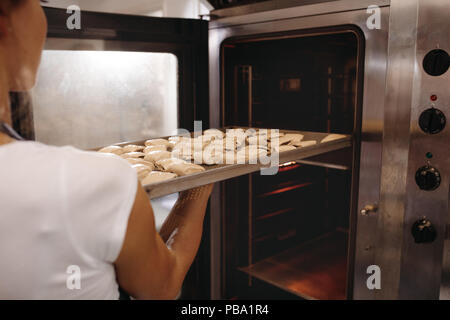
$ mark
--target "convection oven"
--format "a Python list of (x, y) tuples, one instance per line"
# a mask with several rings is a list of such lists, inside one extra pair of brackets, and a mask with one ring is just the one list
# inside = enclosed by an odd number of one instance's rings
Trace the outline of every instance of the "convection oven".
[(284, 164), (276, 177), (254, 175), (223, 183), (213, 196), (211, 217), (212, 297), (237, 298), (375, 299), (448, 299), (448, 242), (447, 238), (449, 186), (449, 129), (445, 124), (449, 111), (449, 53), (450, 7), (449, 1), (275, 1), (213, 11), (210, 26), (210, 122), (212, 126), (239, 125), (287, 128), (353, 134), (353, 148), (312, 159)]
[[(67, 14), (64, 10), (48, 9), (49, 37), (43, 62), (46, 67), (40, 77), (45, 77), (32, 95), (37, 138), (52, 144), (70, 143), (86, 148), (168, 134), (175, 126), (192, 130), (194, 120), (202, 120), (204, 128), (235, 126), (285, 129), (350, 134), (353, 138), (352, 147), (312, 158), (281, 164), (277, 176), (263, 176), (256, 173), (217, 184), (212, 196), (200, 252), (186, 282), (183, 298), (245, 299), (446, 299), (450, 297), (449, 284), (450, 252), (448, 236), (449, 215), (450, 133), (446, 120), (450, 113), (449, 30), (450, 3), (446, 0), (276, 0), (220, 9), (211, 12), (210, 21), (126, 16), (84, 12), (82, 30), (67, 30), (66, 25)], [(167, 82), (152, 77), (163, 64)], [(87, 52), (101, 54), (96, 58), (83, 55)], [(173, 94), (176, 98), (168, 101), (163, 98)], [(107, 60), (115, 67), (101, 66)], [(157, 106), (168, 105), (170, 113)]]

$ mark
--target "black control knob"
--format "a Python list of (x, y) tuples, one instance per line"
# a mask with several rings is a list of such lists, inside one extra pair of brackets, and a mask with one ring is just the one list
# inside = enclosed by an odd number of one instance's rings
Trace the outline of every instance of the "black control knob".
[(424, 218), (424, 219), (419, 220), (414, 223), (411, 230), (413, 236), (416, 243), (429, 243), (433, 242), (436, 238), (437, 234), (436, 230), (430, 221)]
[(424, 166), (417, 171), (415, 179), (416, 179), (416, 182), (420, 189), (428, 191), (436, 190), (440, 185), (441, 183), (441, 176), (438, 170), (435, 168), (431, 166)]
[(445, 129), (446, 123), (446, 118), (443, 112), (435, 108), (430, 108), (422, 113), (419, 119), (419, 125), (421, 129), (425, 132), (429, 134), (435, 134), (439, 133)]
[(436, 49), (429, 52), (425, 57), (423, 63), (423, 67), (426, 73), (432, 76), (438, 76), (442, 75), (448, 71), (450, 64), (450, 58), (449, 54), (445, 51), (440, 49)]

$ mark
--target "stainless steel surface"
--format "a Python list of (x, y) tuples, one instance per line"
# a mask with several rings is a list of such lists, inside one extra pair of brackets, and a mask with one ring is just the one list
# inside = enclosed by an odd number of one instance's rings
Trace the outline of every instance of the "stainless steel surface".
[[(223, 63), (221, 44), (227, 39), (237, 37), (248, 37), (324, 27), (354, 25), (360, 28), (364, 35), (365, 41), (364, 83), (363, 98), (361, 148), (359, 182), (359, 209), (363, 208), (367, 203), (379, 203), (384, 111), (384, 99), (387, 62), (387, 51), (389, 24), (389, 1), (337, 1), (330, 3), (309, 5), (252, 14), (221, 19), (210, 23), (210, 123), (212, 127), (221, 127), (221, 106), (224, 102), (222, 93), (223, 87), (222, 77), (223, 73)], [(367, 289), (365, 284), (367, 279), (366, 268), (373, 263), (373, 251), (363, 250), (374, 243), (376, 217), (370, 216), (357, 218), (356, 260), (354, 274), (354, 289), (350, 288), (349, 297), (362, 298), (371, 298), (373, 293)], [(220, 277), (222, 273), (221, 262), (225, 257), (216, 251), (211, 272), (214, 279), (212, 289), (212, 298), (220, 298), (222, 290)], [(366, 10), (369, 5), (379, 5), (381, 9), (381, 30), (369, 30), (366, 24), (368, 17)], [(211, 232), (215, 235), (215, 239), (221, 239), (220, 235), (222, 231), (220, 224), (223, 212), (212, 211), (211, 217), (212, 227)], [(214, 204), (213, 208), (218, 209), (222, 206), (218, 204)], [(217, 248), (221, 245), (215, 244)]]
[[(181, 177), (166, 181), (149, 185), (145, 185), (144, 188), (147, 192), (150, 199), (156, 198), (182, 191), (205, 185), (222, 181), (236, 177), (259, 171), (262, 167), (268, 167), (258, 164), (222, 164), (224, 165), (204, 166), (207, 171), (199, 173)], [(350, 135), (339, 140), (322, 143), (316, 145), (285, 152), (279, 153), (279, 163), (283, 163), (306, 158), (349, 147), (352, 144)], [(326, 133), (298, 132), (304, 135), (306, 140), (315, 140), (319, 142), (329, 134)], [(130, 142), (134, 144), (142, 145), (145, 141)]]
[(391, 1), (390, 14), (389, 49), (385, 107), (384, 126), (383, 160), (380, 208), (377, 216), (378, 222), (373, 245), (374, 249), (369, 251), (374, 253), (374, 264), (379, 266), (382, 273), (381, 290), (373, 290), (375, 299), (397, 299), (398, 297), (402, 250), (404, 205), (406, 186), (406, 170), (408, 162), (410, 116), (415, 61), (416, 19), (418, 7), (417, 1), (412, 1)]
[(259, 12), (270, 11), (281, 9), (296, 7), (327, 2), (335, 1), (337, 0), (277, 0), (275, 1), (266, 1), (237, 6), (226, 8), (221, 8), (211, 11), (211, 15), (217, 18), (222, 18), (226, 17), (242, 15), (251, 14)]
[[(423, 59), (429, 51), (439, 48), (450, 52), (450, 2), (446, 0), (418, 0), (417, 23), (417, 38), (413, 64), (409, 67), (413, 75), (410, 105), (404, 105), (405, 109), (411, 108), (410, 122), (403, 120), (409, 127), (409, 132), (405, 134), (409, 141), (408, 165), (401, 168), (402, 174), (406, 174), (406, 187), (404, 200), (405, 210), (399, 299), (449, 299), (448, 290), (450, 284), (448, 274), (450, 263), (446, 251), (450, 250), (450, 242), (446, 234), (446, 229), (449, 219), (448, 199), (450, 179), (450, 129), (448, 123), (443, 132), (434, 135), (426, 134), (419, 128), (418, 121), (421, 113), (433, 105), (450, 117), (450, 72), (438, 77), (431, 76), (425, 73), (422, 66)], [(433, 191), (422, 191), (417, 185), (415, 179), (416, 171), (421, 167), (427, 164), (427, 160), (440, 171), (442, 180), (439, 188)], [(416, 244), (411, 234), (411, 228), (414, 222), (423, 217), (429, 218), (437, 232), (437, 237), (434, 242), (425, 244)], [(430, 99), (431, 94), (436, 94), (439, 98), (434, 104)], [(426, 156), (427, 151), (434, 155), (429, 161)], [(444, 254), (447, 259), (443, 263)]]
[[(435, 106), (447, 113), (449, 96), (448, 90), (449, 74), (439, 77), (432, 77), (425, 74), (422, 68), (422, 60), (428, 51), (437, 48), (449, 49), (449, 39), (445, 30), (450, 30), (448, 20), (450, 5), (449, 1), (401, 0), (392, 0), (390, 11), (389, 48), (384, 122), (383, 153), (380, 209), (377, 215), (372, 215), (372, 219), (377, 219), (376, 229), (370, 234), (376, 238), (364, 244), (365, 250), (357, 249), (357, 256), (372, 255), (372, 262), (381, 268), (381, 290), (373, 290), (371, 295), (364, 286), (368, 275), (358, 277), (355, 273), (355, 284), (359, 283), (361, 289), (355, 292), (355, 298), (396, 299), (438, 299), (441, 284), (440, 298), (448, 298), (448, 286), (445, 282), (446, 276), (448, 282), (448, 269), (441, 270), (443, 247), (448, 221), (448, 213), (449, 182), (448, 175), (450, 151), (448, 147), (449, 135), (448, 128), (438, 135), (428, 135), (422, 132), (417, 124), (420, 113), (431, 106), (430, 96), (435, 93), (440, 97)], [(426, 155), (427, 151), (434, 154), (431, 164), (440, 170), (444, 181), (438, 190), (430, 192), (420, 190), (415, 181), (416, 170), (427, 163)], [(433, 223), (439, 237), (433, 242), (426, 244), (416, 244), (411, 234), (411, 228), (414, 222), (423, 217), (429, 218)], [(358, 227), (358, 238), (367, 229)], [(443, 255), (448, 259), (447, 251), (447, 246)], [(359, 219), (369, 219), (370, 215)]]
[(291, 6), (292, 2), (286, 1), (280, 1), (276, 0), (265, 3), (259, 3), (227, 9), (213, 11), (212, 14), (220, 19), (210, 21), (210, 28), (217, 28), (226, 27), (234, 25), (246, 25), (255, 23), (268, 22), (279, 20), (292, 19), (302, 17), (307, 17), (319, 15), (360, 10), (366, 11), (369, 6), (376, 5), (380, 7), (389, 6), (390, 0), (348, 0), (326, 1), (314, 0), (316, 1), (306, 1), (299, 3), (295, 6)]

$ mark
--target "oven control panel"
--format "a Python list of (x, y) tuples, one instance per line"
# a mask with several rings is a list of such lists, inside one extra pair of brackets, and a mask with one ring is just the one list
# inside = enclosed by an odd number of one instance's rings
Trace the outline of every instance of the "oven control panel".
[[(419, 67), (415, 69), (412, 89), (409, 148), (405, 208), (402, 256), (402, 266), (399, 298), (404, 299), (450, 299), (450, 240), (446, 236), (450, 231), (449, 201), (450, 189), (450, 126), (447, 122), (450, 116), (450, 92), (449, 88), (450, 78), (450, 38), (443, 33), (432, 31), (441, 28), (447, 30), (450, 26), (448, 18), (450, 7), (445, 0), (418, 0), (418, 10), (417, 35), (415, 65)], [(410, 268), (419, 261), (420, 268)], [(445, 10), (447, 18), (440, 14)], [(440, 10), (435, 9), (440, 6)]]

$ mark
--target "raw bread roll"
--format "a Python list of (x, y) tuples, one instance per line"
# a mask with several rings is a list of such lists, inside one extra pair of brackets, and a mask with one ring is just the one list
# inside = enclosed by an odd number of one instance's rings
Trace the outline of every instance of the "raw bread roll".
[(258, 148), (256, 145), (252, 145), (242, 148), (236, 152), (238, 158), (240, 164), (243, 160), (247, 163), (251, 162), (253, 164), (257, 163), (258, 160), (260, 156), (266, 156), (267, 154), (267, 150)]
[(202, 166), (190, 163), (174, 163), (168, 167), (168, 170), (178, 175), (179, 176), (183, 176), (201, 172), (205, 171), (206, 170)]
[[(285, 136), (285, 134), (281, 132), (278, 131), (280, 130), (276, 130), (270, 129), (272, 130), (268, 130), (267, 133), (268, 140), (272, 140), (276, 138), (280, 138)], [(263, 130), (262, 132), (261, 130), (260, 135), (264, 135)]]
[(259, 129), (257, 133), (258, 136), (262, 136), (267, 138), (269, 140), (276, 138), (279, 138), (285, 135), (285, 134), (279, 131), (279, 129)]
[(318, 144), (317, 143), (317, 141), (303, 141), (293, 144), (298, 147), (306, 147), (314, 145)]
[(123, 147), (124, 153), (139, 152), (141, 152), (145, 148), (144, 146), (132, 145), (128, 145)]
[(137, 165), (132, 165), (133, 169), (135, 169), (138, 175), (139, 180), (141, 180), (145, 178), (151, 171), (152, 173), (152, 168), (149, 167), (141, 164), (135, 164)]
[(228, 134), (224, 140), (223, 139), (224, 149), (227, 150), (232, 151), (242, 147), (245, 146), (246, 137), (244, 136), (228, 136)]
[(203, 135), (202, 137), (203, 145), (204, 147), (211, 143), (212, 142), (216, 141), (220, 141), (224, 139), (222, 137), (218, 137), (213, 135)]
[(148, 152), (157, 151), (167, 151), (167, 147), (164, 145), (154, 145), (156, 146), (152, 146), (144, 147), (146, 148), (142, 151), (146, 154), (150, 153)]
[(279, 137), (279, 144), (282, 145), (287, 144), (293, 141), (297, 141), (300, 142), (303, 138), (304, 136), (300, 134), (286, 134), (283, 136)]
[(258, 130), (254, 128), (248, 128), (245, 132), (246, 137), (248, 137), (257, 136), (258, 134)]
[(172, 150), (172, 157), (181, 159), (186, 160), (191, 160), (193, 157), (194, 152), (193, 148), (194, 148), (192, 143), (188, 142), (179, 142)]
[(252, 136), (247, 138), (247, 143), (250, 145), (257, 145), (262, 147), (266, 147), (269, 145), (269, 141), (267, 136), (265, 135), (259, 135), (255, 136)]
[(225, 133), (217, 129), (209, 129), (204, 131), (203, 135), (207, 137), (213, 137), (217, 139), (223, 139), (223, 138), (225, 135)]
[(141, 184), (144, 185), (148, 185), (164, 181), (173, 179), (177, 177), (177, 175), (173, 173), (156, 171), (151, 171), (145, 178), (141, 180)]
[(201, 164), (205, 164), (203, 151), (196, 151), (198, 152), (193, 152), (190, 160), (189, 161), (188, 159), (189, 163)]
[(195, 151), (199, 151), (204, 149), (211, 141), (212, 140), (214, 140), (214, 136), (204, 136), (202, 135), (192, 139), (191, 143)]
[(181, 159), (175, 158), (170, 158), (166, 159), (160, 160), (156, 162), (156, 166), (159, 170), (164, 171), (169, 171), (169, 167), (174, 164), (178, 164), (187, 163), (187, 162)]
[(169, 142), (172, 143), (176, 144), (180, 142), (190, 142), (191, 139), (193, 139), (189, 136), (173, 136), (168, 139)]
[(109, 146), (104, 148), (103, 148), (98, 151), (98, 152), (103, 153), (110, 153), (118, 155), (125, 153), (125, 152), (122, 147), (118, 146)]
[[(202, 163), (208, 165), (222, 164), (223, 162), (223, 157), (224, 151), (223, 144), (221, 140), (217, 140), (215, 141), (214, 141), (203, 150), (202, 155), (203, 159)], [(194, 153), (194, 160), (200, 159), (200, 157), (195, 157), (198, 153)]]
[(287, 134), (284, 136), (291, 136), (292, 138), (292, 139), (289, 144), (290, 145), (294, 145), (299, 143), (304, 140), (304, 135), (298, 134)]
[(278, 147), (280, 148), (275, 148), (275, 152), (280, 152), (278, 153), (285, 152), (295, 150), (296, 150), (296, 147), (294, 146), (286, 145), (282, 145), (280, 146)]
[(144, 160), (149, 161), (150, 161), (153, 163), (155, 163), (160, 160), (167, 159), (172, 157), (171, 153), (167, 151), (152, 151), (145, 155)]
[(169, 143), (169, 149), (171, 149), (175, 148), (176, 145), (180, 143), (190, 143), (191, 141), (191, 137), (189, 136), (173, 136), (175, 137), (171, 137), (168, 139)]
[(140, 152), (129, 152), (131, 153), (126, 153), (121, 155), (121, 157), (125, 159), (132, 158), (142, 158), (146, 155), (144, 153)]
[(244, 129), (227, 129), (226, 135), (225, 135), (224, 139), (228, 141), (235, 141), (236, 146), (240, 146), (245, 145), (245, 142), (247, 137), (245, 133)]
[(166, 148), (170, 147), (170, 144), (168, 140), (162, 139), (151, 139), (146, 141), (145, 144), (146, 147), (151, 146), (163, 145), (167, 147)]
[(189, 140), (192, 138), (189, 136), (171, 136), (173, 137), (169, 137), (168, 139), (169, 143), (171, 141), (179, 142), (185, 140)]
[(205, 150), (224, 151), (225, 149), (226, 143), (226, 139), (216, 139), (218, 140), (211, 141), (209, 145), (205, 147)]
[(321, 143), (325, 143), (328, 142), (342, 139), (346, 137), (345, 135), (337, 134), (331, 134), (329, 135), (322, 140)]
[(226, 129), (226, 136), (231, 135), (238, 135), (242, 134), (245, 135), (245, 133), (244, 129), (240, 128), (229, 128), (231, 129)]
[(138, 158), (127, 158), (129, 159), (125, 159), (132, 165), (135, 165), (139, 164), (147, 166), (147, 167), (151, 168), (151, 171), (155, 170), (154, 169), (154, 164), (151, 162)]

